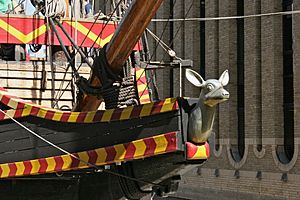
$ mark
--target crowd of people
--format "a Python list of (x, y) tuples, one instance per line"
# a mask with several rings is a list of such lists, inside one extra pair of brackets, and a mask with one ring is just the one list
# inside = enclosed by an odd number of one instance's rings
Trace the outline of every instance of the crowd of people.
[[(94, 17), (93, 12), (93, 7), (89, 1), (90, 0), (0, 0), (0, 14), (18, 14), (31, 15), (32, 17), (33, 13), (40, 15), (46, 15), (46, 13), (36, 12), (38, 10), (42, 7), (44, 7), (40, 5), (45, 5), (45, 1), (48, 1), (48, 12), (48, 16), (54, 13), (61, 12), (58, 14), (62, 17), (90, 18)], [(35, 52), (31, 50), (30, 45), (0, 44), (0, 59), (5, 60), (23, 60), (27, 56), (21, 56), (25, 54), (30, 57), (45, 58), (46, 56), (46, 48), (39, 48), (41, 52)], [(71, 7), (71, 4), (76, 6)], [(58, 7), (61, 10), (57, 11)], [(44, 44), (40, 46), (45, 46)]]

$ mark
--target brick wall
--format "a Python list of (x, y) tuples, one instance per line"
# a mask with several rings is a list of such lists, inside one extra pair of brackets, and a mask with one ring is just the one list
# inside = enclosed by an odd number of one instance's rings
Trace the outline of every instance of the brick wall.
[[(294, 157), (286, 163), (282, 163), (278, 157), (279, 154), (284, 154), (279, 147), (284, 145), (283, 85), (283, 69), (282, 16), (275, 16), (251, 18), (244, 19), (244, 38), (245, 112), (245, 152), (240, 159), (236, 159), (232, 156), (231, 149), (238, 144), (237, 115), (237, 59), (237, 25), (235, 20), (207, 21), (205, 25), (205, 63), (206, 78), (218, 78), (224, 69), (230, 69), (230, 83), (228, 87), (231, 97), (229, 101), (220, 105), (217, 114), (212, 137), (210, 138), (211, 150), (212, 154), (210, 159), (201, 167), (187, 173), (183, 178), (178, 196), (193, 199), (203, 198), (210, 199), (300, 199), (300, 167), (298, 151), (300, 143), (300, 116), (298, 110), (300, 109), (299, 96), (300, 81), (299, 77), (300, 61), (300, 15), (296, 13), (293, 17), (294, 45), (294, 88), (295, 110)], [(173, 26), (176, 31), (181, 26), (174, 41), (174, 49), (180, 58), (195, 60), (193, 69), (199, 72), (200, 68), (200, 21), (190, 22), (174, 22)], [(205, 0), (206, 17), (232, 16), (237, 14), (237, 0)], [(282, 0), (256, 0), (250, 1), (244, 0), (244, 14), (249, 15), (259, 13), (266, 13), (282, 11)], [(182, 1), (177, 0), (173, 14), (174, 18), (195, 17), (200, 17), (200, 1)], [(161, 82), (158, 86), (164, 97), (167, 92), (170, 78), (161, 72), (158, 76)], [(184, 96), (198, 97), (199, 91), (184, 80)], [(163, 6), (156, 16), (158, 18), (166, 18), (170, 13), (169, 1), (165, 1)], [(159, 35), (164, 24), (160, 22), (152, 22), (150, 28)], [(178, 91), (178, 84), (179, 76), (178, 71), (174, 69), (173, 76), (175, 91)], [(300, 0), (294, 0), (294, 10), (300, 9)], [(164, 41), (168, 44), (171, 36), (169, 32), (164, 35)], [(186, 14), (192, 2), (194, 5), (188, 15)], [(160, 58), (161, 52), (157, 51), (156, 58)]]

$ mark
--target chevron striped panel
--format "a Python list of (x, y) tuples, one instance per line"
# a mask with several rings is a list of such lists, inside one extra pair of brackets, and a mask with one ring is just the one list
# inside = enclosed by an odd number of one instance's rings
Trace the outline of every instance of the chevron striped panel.
[[(28, 116), (30, 115), (50, 120), (57, 121), (75, 123), (83, 123), (106, 122), (125, 120), (149, 116), (157, 114), (171, 111), (178, 110), (178, 103), (176, 98), (172, 98), (166, 99), (162, 101), (154, 102), (142, 105), (129, 107), (120, 109), (121, 108), (107, 110), (103, 111), (87, 112), (67, 112), (41, 106), (21, 99), (12, 95), (5, 90), (0, 88), (0, 102), (14, 109), (12, 110), (6, 111), (8, 115), (17, 118)], [(0, 120), (8, 119), (4, 114), (0, 113)]]
[(0, 178), (5, 178), (50, 173), (88, 168), (92, 168), (87, 162), (93, 165), (101, 166), (106, 165), (128, 161), (135, 160), (157, 155), (173, 152), (180, 150), (178, 147), (178, 132), (172, 132), (170, 133), (164, 134), (144, 139), (134, 141), (129, 143), (116, 145), (83, 152), (73, 153), (73, 155), (81, 159), (81, 161), (69, 155), (65, 155), (43, 158), (32, 160), (10, 163), (0, 164)]
[[(47, 44), (48, 40), (48, 33), (44, 18), (42, 17), (29, 17), (9, 15), (0, 15), (0, 43), (3, 44), (7, 43), (14, 44)], [(94, 48), (101, 48), (110, 41), (115, 31), (117, 26), (117, 22), (110, 22), (100, 21), (98, 20), (95, 24), (93, 20), (82, 19), (77, 22), (71, 21), (68, 19), (62, 19), (62, 24), (72, 38), (75, 40), (75, 34), (77, 31), (77, 42), (80, 46), (85, 47), (90, 47), (94, 44)], [(52, 45), (60, 45), (57, 37), (50, 33), (50, 41), (54, 41)], [(65, 37), (61, 37), (65, 46), (72, 46), (71, 42)], [(134, 47), (134, 50), (141, 50), (140, 42)], [(59, 35), (64, 36), (64, 33), (58, 28)], [(98, 37), (99, 32), (102, 34)]]
[(146, 104), (151, 102), (150, 100), (148, 84), (146, 74), (146, 70), (142, 68), (134, 68), (135, 73), (135, 77), (137, 88), (138, 93), (139, 97), (139, 100), (141, 104)]

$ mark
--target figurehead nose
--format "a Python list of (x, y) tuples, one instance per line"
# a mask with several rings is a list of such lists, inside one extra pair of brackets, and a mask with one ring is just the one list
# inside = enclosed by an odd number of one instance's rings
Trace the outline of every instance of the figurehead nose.
[(230, 96), (229, 92), (225, 90), (222, 92), (222, 97), (228, 99)]

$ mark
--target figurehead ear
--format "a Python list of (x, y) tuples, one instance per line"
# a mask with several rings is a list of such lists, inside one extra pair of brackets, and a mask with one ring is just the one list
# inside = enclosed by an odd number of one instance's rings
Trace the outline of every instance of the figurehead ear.
[(226, 86), (229, 82), (229, 74), (228, 70), (225, 70), (220, 77), (219, 80), (222, 85), (222, 86)]
[(204, 79), (196, 72), (190, 69), (186, 69), (186, 77), (188, 81), (197, 87), (202, 87), (205, 83)]

